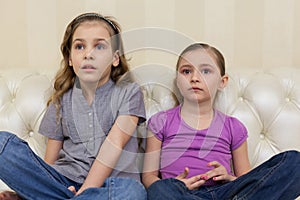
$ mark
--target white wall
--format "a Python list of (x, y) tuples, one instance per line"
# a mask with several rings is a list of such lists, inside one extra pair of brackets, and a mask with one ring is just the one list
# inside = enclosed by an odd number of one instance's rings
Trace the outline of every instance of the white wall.
[[(163, 46), (164, 42), (175, 45), (180, 41), (174, 41), (179, 36), (178, 40), (197, 41), (205, 42), (213, 45), (220, 49), (224, 54), (229, 68), (242, 67), (262, 68), (290, 66), (300, 68), (300, 1), (294, 0), (170, 0), (45, 0), (0, 0), (0, 21), (1, 33), (0, 42), (1, 46), (0, 51), (0, 70), (4, 68), (18, 67), (51, 68), (59, 66), (61, 55), (59, 49), (65, 27), (74, 17), (83, 12), (94, 11), (113, 16), (119, 21), (123, 28), (124, 33), (130, 36), (139, 33), (143, 34), (144, 45), (139, 45), (140, 49), (130, 48), (138, 42), (130, 37), (124, 36), (125, 42), (125, 47), (130, 47), (128, 51), (132, 67), (153, 63), (174, 66), (176, 59), (176, 53), (167, 52), (174, 46), (168, 47)], [(147, 27), (156, 27), (155, 34), (149, 34)], [(156, 49), (146, 49), (141, 47), (148, 47), (157, 42)], [(159, 30), (171, 37), (159, 37)]]

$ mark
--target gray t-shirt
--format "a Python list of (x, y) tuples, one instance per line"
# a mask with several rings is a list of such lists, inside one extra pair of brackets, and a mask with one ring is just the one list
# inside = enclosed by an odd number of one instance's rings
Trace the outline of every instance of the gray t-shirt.
[[(146, 117), (144, 104), (143, 95), (139, 87), (136, 83), (123, 82), (119, 84), (115, 84), (111, 79), (106, 83), (95, 91), (95, 98), (92, 105), (88, 105), (80, 87), (79, 81), (76, 81), (73, 88), (64, 94), (61, 100), (60, 118), (57, 124), (56, 109), (53, 104), (50, 104), (40, 125), (39, 132), (43, 135), (52, 139), (64, 141), (63, 146), (59, 153), (59, 157), (53, 166), (60, 173), (70, 179), (79, 183), (83, 183), (97, 155), (102, 144), (114, 123), (116, 119), (119, 115), (131, 115), (139, 117), (139, 123), (144, 122)], [(136, 161), (138, 149), (137, 133), (135, 132), (125, 147), (120, 158), (113, 171), (111, 176), (116, 177), (128, 177), (133, 178), (139, 181), (140, 177)]]

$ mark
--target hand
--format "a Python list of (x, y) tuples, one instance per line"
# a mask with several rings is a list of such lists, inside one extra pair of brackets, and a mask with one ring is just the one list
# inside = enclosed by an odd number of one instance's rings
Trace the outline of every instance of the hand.
[(68, 189), (76, 195), (77, 192), (74, 186), (69, 186)]
[(215, 168), (207, 172), (203, 175), (201, 177), (202, 179), (207, 180), (212, 178), (215, 181), (232, 181), (236, 179), (238, 177), (233, 176), (229, 174), (228, 173), (225, 167), (218, 162), (216, 161), (215, 161), (208, 163), (208, 165), (210, 168), (211, 166)]
[(189, 168), (186, 167), (184, 170), (184, 172), (177, 176), (176, 179), (181, 181), (185, 183), (186, 187), (190, 190), (194, 190), (199, 188), (199, 187), (205, 183), (205, 180), (201, 179), (201, 176), (203, 175), (199, 175), (188, 178), (185, 178), (188, 176), (189, 172)]

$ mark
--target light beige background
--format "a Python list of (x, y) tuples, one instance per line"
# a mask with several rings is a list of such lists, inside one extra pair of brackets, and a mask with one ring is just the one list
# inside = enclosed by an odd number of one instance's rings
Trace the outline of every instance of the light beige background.
[[(59, 47), (61, 42), (66, 25), (76, 16), (82, 12), (91, 11), (99, 12), (105, 15), (112, 15), (121, 23), (124, 32), (129, 32), (133, 30), (148, 27), (155, 27), (175, 32), (196, 41), (206, 42), (215, 46), (222, 51), (226, 59), (227, 66), (231, 68), (240, 68), (244, 67), (261, 68), (292, 67), (300, 68), (300, 1), (296, 0), (46, 0), (0, 0), (0, 23), (1, 29), (0, 46), (0, 69), (19, 67), (42, 68), (58, 68), (61, 58)], [(140, 49), (129, 53), (131, 66), (134, 67), (151, 63), (156, 63), (171, 66), (175, 65), (176, 55), (164, 51)], [(130, 43), (135, 41), (125, 41), (125, 47)]]

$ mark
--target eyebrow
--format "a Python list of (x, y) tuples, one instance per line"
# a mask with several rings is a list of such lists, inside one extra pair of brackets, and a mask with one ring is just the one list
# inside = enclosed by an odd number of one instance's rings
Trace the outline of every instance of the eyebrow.
[(205, 64), (200, 64), (199, 67), (209, 67), (214, 68), (216, 67), (212, 65), (207, 63), (203, 63)]
[[(102, 38), (98, 38), (93, 40), (95, 42), (103, 41), (108, 44), (110, 44), (106, 39)], [(85, 40), (86, 39), (79, 38), (75, 38), (72, 42), (72, 44), (78, 41), (80, 42), (84, 42)]]
[(180, 65), (179, 68), (187, 67), (190, 68), (194, 66), (190, 64), (189, 64), (183, 64), (185, 65)]
[(197, 66), (195, 66), (191, 64), (186, 64), (179, 66), (179, 68), (186, 67), (190, 67), (188, 68), (195, 67), (193, 68), (201, 67), (205, 67), (216, 68), (214, 66), (210, 64), (204, 63), (205, 64), (201, 64)]

